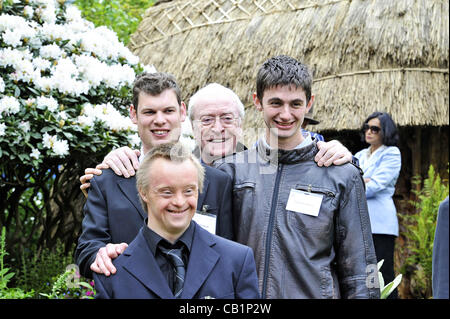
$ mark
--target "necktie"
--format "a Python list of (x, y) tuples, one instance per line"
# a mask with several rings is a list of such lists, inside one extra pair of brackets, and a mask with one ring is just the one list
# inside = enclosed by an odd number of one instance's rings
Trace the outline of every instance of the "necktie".
[(173, 292), (176, 299), (181, 295), (185, 278), (185, 266), (182, 257), (182, 248), (169, 249), (159, 246), (161, 250), (168, 258), (172, 264), (174, 271), (175, 277), (174, 275), (174, 279)]

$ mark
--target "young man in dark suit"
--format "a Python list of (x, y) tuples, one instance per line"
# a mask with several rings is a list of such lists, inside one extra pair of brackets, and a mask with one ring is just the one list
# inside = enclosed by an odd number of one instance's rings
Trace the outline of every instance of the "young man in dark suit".
[(179, 143), (158, 145), (148, 152), (141, 164), (137, 176), (137, 186), (143, 206), (149, 215), (138, 234), (123, 253), (113, 261), (117, 271), (113, 276), (94, 274), (94, 279), (96, 284), (97, 298), (162, 298), (166, 299), (179, 298), (187, 299), (198, 298), (259, 298), (257, 277), (253, 253), (249, 247), (234, 242), (212, 234), (198, 225), (192, 218), (196, 212), (198, 195), (203, 183), (204, 169), (189, 149)]
[[(76, 261), (79, 266), (81, 274), (86, 277), (92, 277), (92, 271), (109, 275), (116, 270), (110, 260), (120, 255), (138, 232), (146, 215), (140, 204), (137, 190), (135, 177), (127, 178), (115, 174), (112, 170), (108, 169), (91, 180), (91, 187), (84, 210), (85, 214), (82, 225), (82, 231), (75, 254)], [(157, 145), (178, 141), (181, 131), (181, 123), (186, 119), (186, 106), (181, 100), (180, 90), (173, 76), (165, 73), (153, 73), (140, 75), (134, 83), (133, 92), (133, 103), (130, 108), (130, 117), (137, 126), (142, 144), (142, 155), (146, 154), (151, 148)], [(226, 238), (233, 239), (231, 204), (231, 178), (224, 173), (208, 166), (205, 170), (205, 181), (201, 195), (198, 199), (197, 207), (217, 219), (215, 233)]]

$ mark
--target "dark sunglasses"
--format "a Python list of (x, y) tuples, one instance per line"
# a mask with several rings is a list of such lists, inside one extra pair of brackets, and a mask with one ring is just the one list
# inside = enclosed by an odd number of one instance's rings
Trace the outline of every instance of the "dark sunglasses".
[(377, 126), (369, 126), (367, 123), (363, 125), (363, 132), (365, 132), (370, 129), (371, 133), (374, 134), (378, 134), (380, 132), (381, 128)]

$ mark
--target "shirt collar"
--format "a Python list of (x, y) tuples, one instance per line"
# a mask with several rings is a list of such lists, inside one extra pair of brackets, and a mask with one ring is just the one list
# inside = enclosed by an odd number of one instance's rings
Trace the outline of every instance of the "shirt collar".
[(144, 150), (142, 146), (140, 150), (141, 155), (139, 157), (139, 163), (143, 163), (142, 162), (146, 154), (144, 154)]
[(371, 154), (370, 149), (370, 147), (366, 149), (368, 150), (366, 154), (367, 158), (369, 158), (373, 156), (373, 155), (377, 153), (382, 152), (382, 150), (384, 150), (387, 146), (383, 144), (384, 145), (382, 145), (373, 152)]
[(155, 257), (158, 245), (162, 243), (165, 247), (176, 246), (183, 244), (188, 249), (189, 253), (191, 250), (193, 238), (195, 228), (193, 222), (191, 221), (189, 226), (183, 234), (177, 239), (173, 245), (168, 241), (159, 235), (147, 226), (148, 216), (144, 221), (145, 226), (143, 232), (144, 237), (153, 255), (154, 255)]
[[(312, 143), (312, 139), (310, 134), (308, 133), (310, 132), (304, 132), (307, 133), (302, 135), (305, 137), (303, 141), (298, 145), (293, 149), (299, 149), (307, 146), (311, 144)], [(274, 148), (270, 147), (265, 138), (265, 135), (263, 135), (262, 138), (262, 142), (263, 142), (266, 149), (272, 150)]]

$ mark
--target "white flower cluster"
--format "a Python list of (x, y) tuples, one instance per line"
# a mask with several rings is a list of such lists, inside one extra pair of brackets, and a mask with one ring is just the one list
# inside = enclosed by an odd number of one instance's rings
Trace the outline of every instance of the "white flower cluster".
[[(55, 12), (59, 5), (56, 0), (30, 1), (30, 4), (40, 5), (35, 9), (31, 6), (25, 6), (24, 13), (27, 18), (5, 14), (0, 15), (0, 39), (9, 46), (0, 50), (0, 67), (11, 67), (15, 70), (8, 75), (13, 80), (33, 84), (42, 91), (47, 92), (54, 90), (74, 96), (88, 93), (90, 88), (95, 88), (102, 84), (108, 88), (117, 89), (124, 85), (130, 85), (135, 77), (135, 72), (129, 65), (135, 65), (140, 61), (118, 39), (116, 34), (105, 27), (94, 28), (93, 24), (81, 18), (79, 10), (72, 5), (65, 11), (66, 24), (57, 24)], [(35, 14), (44, 22), (42, 25), (31, 19)], [(123, 60), (124, 64), (110, 62)], [(24, 43), (29, 46), (24, 49)]]
[(86, 127), (93, 128), (96, 122), (101, 122), (105, 124), (107, 128), (112, 131), (131, 130), (135, 130), (135, 124), (133, 124), (130, 118), (122, 116), (119, 111), (114, 108), (112, 104), (109, 103), (97, 105), (93, 105), (89, 103), (85, 103), (83, 106), (82, 115), (78, 116), (77, 121), (79, 125)]
[(6, 134), (5, 132), (6, 130), (6, 125), (4, 123), (0, 123), (0, 136), (2, 136)]
[(11, 114), (15, 114), (19, 112), (20, 110), (20, 102), (15, 97), (5, 96), (4, 97), (0, 99), (0, 120), (1, 118), (3, 113), (7, 115)]
[(56, 135), (52, 136), (47, 133), (44, 133), (43, 140), (43, 144), (45, 148), (50, 149), (58, 156), (64, 156), (69, 154), (69, 149), (68, 142), (65, 140), (60, 140)]
[[(55, 0), (15, 0), (14, 3), (21, 3), (25, 5), (21, 15), (0, 14), (0, 93), (7, 93), (0, 95), (0, 138), (18, 129), (10, 125), (6, 118), (13, 116), (19, 116), (29, 108), (44, 112), (47, 119), (52, 119), (62, 127), (68, 123), (88, 128), (94, 132), (94, 125), (99, 125), (114, 132), (124, 131), (132, 131), (128, 139), (132, 145), (137, 146), (141, 143), (135, 126), (128, 117), (122, 116), (118, 109), (110, 103), (95, 105), (86, 102), (78, 114), (74, 114), (73, 110), (66, 112), (57, 97), (62, 96), (76, 100), (82, 95), (88, 96), (94, 92), (108, 92), (104, 89), (120, 90), (124, 86), (130, 87), (136, 76), (135, 71), (140, 59), (134, 55), (118, 39), (114, 32), (105, 27), (95, 27), (92, 23), (82, 19), (80, 12), (75, 6), (70, 5), (62, 12), (59, 2)], [(30, 158), (38, 159), (45, 148), (57, 156), (69, 155), (69, 142), (58, 136), (45, 133), (39, 150), (37, 145), (31, 148)], [(35, 97), (23, 98), (14, 91), (14, 87), (27, 88), (38, 93)], [(20, 121), (19, 128), (22, 132), (29, 132), (32, 126), (26, 121)], [(151, 66), (143, 66), (148, 73), (157, 71)], [(62, 25), (61, 18), (66, 21)]]

